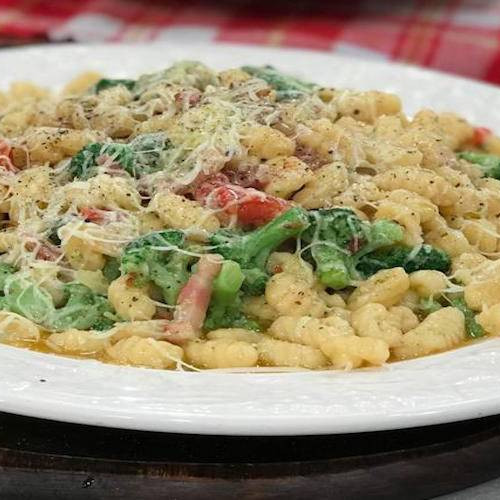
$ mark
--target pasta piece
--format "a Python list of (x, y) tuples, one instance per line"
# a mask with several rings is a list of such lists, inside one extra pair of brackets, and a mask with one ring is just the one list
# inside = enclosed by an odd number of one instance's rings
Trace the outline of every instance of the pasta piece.
[(463, 222), (461, 229), (464, 235), (472, 246), (473, 246), (482, 252), (488, 253), (492, 253), (496, 252), (499, 238), (499, 235), (496, 230), (496, 226), (491, 222), (485, 219), (479, 219), (477, 220), (468, 220)]
[(202, 368), (214, 369), (225, 368), (252, 367), (257, 364), (258, 356), (257, 349), (250, 343), (229, 338), (218, 338), (213, 340), (203, 341), (190, 341), (185, 346), (185, 353), (187, 361), (195, 366)]
[(261, 169), (261, 175), (265, 184), (264, 191), (268, 194), (286, 199), (301, 188), (307, 183), (314, 179), (314, 174), (305, 163), (295, 157), (277, 157), (267, 161)]
[(363, 337), (374, 338), (382, 340), (390, 347), (395, 347), (401, 342), (402, 336), (402, 332), (400, 318), (387, 310), (382, 304), (374, 303), (368, 303), (356, 310), (352, 314), (352, 324), (358, 336)]
[(400, 147), (389, 143), (379, 142), (365, 148), (367, 160), (378, 167), (384, 167), (407, 166), (418, 167), (422, 161), (423, 155), (417, 148)]
[(486, 309), (476, 316), (476, 320), (484, 329), (488, 334), (495, 335), (500, 335), (500, 302)]
[(452, 260), (452, 269), (453, 275), (457, 281), (466, 285), (467, 285), (473, 282), (483, 281), (497, 274), (500, 270), (500, 261), (491, 261), (484, 256), (478, 253), (464, 253)]
[(267, 303), (277, 311), (279, 315), (284, 315), (301, 316), (308, 315), (314, 317), (319, 317), (323, 316), (326, 310), (326, 306), (309, 283), (289, 273), (280, 273), (273, 276), (267, 283), (265, 295)]
[(438, 207), (428, 199), (416, 193), (403, 189), (398, 189), (388, 193), (387, 199), (400, 205), (406, 206), (418, 214), (421, 223), (426, 223), (436, 218), (439, 214)]
[(419, 296), (424, 298), (436, 296), (444, 292), (448, 285), (448, 281), (446, 275), (438, 271), (430, 270), (422, 270), (410, 274), (410, 288), (416, 292)]
[(123, 339), (133, 337), (153, 338), (157, 340), (164, 340), (166, 336), (166, 332), (170, 321), (162, 319), (155, 319), (157, 320), (134, 321), (117, 323), (111, 331), (111, 338), (113, 342)]
[(276, 339), (310, 346), (320, 348), (329, 339), (341, 335), (353, 335), (354, 331), (350, 324), (346, 321), (336, 316), (332, 316), (322, 319), (313, 318), (308, 316), (299, 317), (287, 316), (280, 316), (269, 328), (268, 333)]
[(374, 181), (378, 187), (388, 191), (399, 189), (404, 189), (418, 194), (428, 199), (438, 206), (449, 206), (453, 204), (457, 201), (458, 197), (453, 187), (444, 179), (432, 171), (407, 167), (394, 167), (374, 176)]
[(242, 140), (243, 145), (247, 147), (249, 154), (260, 158), (264, 161), (279, 156), (289, 156), (293, 155), (295, 148), (294, 141), (287, 137), (281, 132), (268, 126), (258, 125), (252, 127), (247, 130), (246, 134)]
[(64, 254), (70, 265), (74, 269), (81, 270), (96, 271), (101, 269), (105, 266), (106, 262), (105, 256), (100, 252), (90, 248), (86, 241), (79, 237), (71, 236), (62, 242), (62, 247)]
[(188, 230), (195, 235), (200, 231), (214, 232), (218, 229), (220, 225), (216, 216), (209, 210), (202, 207), (196, 202), (170, 192), (163, 192), (157, 194), (153, 199), (150, 205), (150, 210), (157, 214), (166, 227), (184, 230)]
[(123, 275), (111, 283), (108, 290), (108, 294), (109, 300), (115, 310), (120, 317), (129, 321), (140, 321), (152, 319), (156, 312), (156, 307), (154, 301), (148, 296), (147, 287), (137, 287), (133, 285), (134, 279), (131, 275)]
[(450, 228), (446, 223), (442, 217), (437, 217), (423, 225), (425, 230), (424, 238), (425, 242), (433, 245), (447, 252), (451, 257), (455, 257), (465, 253), (473, 252), (473, 249), (464, 234), (459, 230)]
[(267, 366), (286, 367), (301, 367), (309, 369), (318, 369), (328, 365), (328, 360), (320, 350), (307, 345), (302, 345), (274, 339), (264, 338), (257, 346), (259, 357), (259, 363)]
[(71, 329), (60, 333), (52, 333), (46, 340), (46, 345), (52, 350), (56, 352), (68, 354), (89, 355), (97, 354), (105, 350), (109, 343), (109, 338), (97, 332), (91, 331), (84, 331), (75, 329)]
[(182, 348), (164, 341), (160, 341), (150, 338), (144, 338), (136, 336), (132, 336), (118, 341), (117, 343), (107, 347), (106, 352), (110, 359), (114, 362), (119, 364), (161, 369), (168, 369), (175, 368), (183, 359), (184, 353)]
[(480, 281), (475, 281), (465, 286), (464, 291), (464, 297), (467, 304), (470, 308), (476, 311), (480, 311), (485, 307), (490, 307), (500, 302), (500, 277), (496, 276), (491, 277), (491, 278)]
[(223, 329), (219, 329), (208, 332), (206, 336), (208, 340), (231, 340), (238, 341), (247, 342), (251, 344), (257, 343), (261, 341), (264, 336), (260, 333), (240, 328), (227, 328)]
[(149, 212), (142, 212), (137, 215), (139, 221), (140, 229), (140, 234), (148, 234), (148, 233), (161, 230), (165, 228), (165, 225), (159, 217), (155, 213)]
[(275, 308), (268, 304), (266, 300), (265, 296), (259, 296), (255, 297), (243, 297), (242, 310), (245, 314), (258, 320), (262, 323), (269, 323), (276, 319), (279, 315)]
[[(53, 127), (37, 127), (27, 131), (23, 137), (22, 143), (14, 146), (12, 153), (12, 160), (16, 167), (25, 167), (28, 163), (41, 165), (47, 163), (53, 165), (65, 158), (75, 155), (81, 149), (90, 142), (96, 142), (103, 137), (97, 132), (86, 130), (75, 130)], [(29, 157), (25, 154), (27, 149)]]
[(87, 71), (78, 75), (67, 83), (64, 87), (62, 92), (66, 95), (79, 95), (85, 92), (102, 78), (102, 75), (96, 72), (92, 71)]
[(267, 268), (270, 273), (275, 274), (284, 272), (292, 275), (304, 281), (312, 286), (314, 283), (314, 273), (311, 265), (302, 259), (299, 255), (286, 252), (275, 252), (270, 255), (267, 264)]
[(424, 319), (420, 325), (404, 334), (401, 344), (393, 349), (393, 353), (397, 359), (407, 359), (430, 354), (450, 349), (460, 344), (465, 339), (465, 326), (463, 313), (457, 309), (452, 307), (446, 307), (430, 314)]
[(141, 209), (141, 201), (140, 196), (133, 184), (129, 179), (122, 177), (113, 177), (107, 174), (100, 174), (86, 181), (74, 182), (63, 187), (62, 192), (64, 195), (64, 203), (61, 209), (71, 206), (79, 209), (87, 207), (110, 210), (124, 209), (133, 211)]
[(398, 96), (391, 94), (378, 91), (368, 91), (364, 92), (348, 91), (338, 91), (334, 98), (337, 105), (339, 112), (342, 116), (348, 116), (369, 123), (373, 123), (380, 115), (395, 115), (401, 111), (401, 102)]
[(389, 312), (393, 317), (397, 318), (398, 324), (404, 334), (408, 331), (417, 327), (419, 323), (419, 319), (412, 310), (408, 307), (402, 305), (400, 306), (394, 306), (389, 308)]
[(8, 211), (11, 220), (18, 223), (27, 222), (35, 218), (39, 218), (42, 211), (47, 205), (54, 192), (55, 185), (51, 177), (51, 169), (47, 167), (39, 167), (35, 169), (30, 169), (20, 172), (16, 177), (16, 181), (10, 191), (10, 198), (8, 198)]
[(403, 243), (412, 246), (418, 245), (423, 242), (420, 216), (418, 212), (407, 206), (390, 201), (384, 201), (386, 200), (380, 202), (373, 218), (377, 220), (384, 219), (393, 220), (399, 223), (404, 229), (404, 236)]
[(379, 366), (386, 362), (390, 354), (388, 346), (385, 342), (377, 338), (363, 338), (355, 336), (340, 336), (335, 338), (330, 339), (322, 345), (321, 350), (329, 359), (333, 368), (347, 370), (360, 367), (365, 364)]
[(349, 185), (347, 169), (342, 163), (332, 163), (323, 166), (315, 172), (313, 177), (306, 180), (304, 188), (293, 197), (294, 201), (309, 209), (328, 207), (332, 205), (336, 196), (342, 193)]
[(324, 163), (334, 160), (343, 162), (349, 166), (354, 166), (359, 165), (361, 161), (365, 159), (364, 149), (360, 143), (360, 133), (359, 128), (350, 129), (344, 126), (346, 124), (345, 119), (343, 124), (340, 121), (334, 124), (328, 118), (322, 118), (307, 122), (307, 126), (302, 126), (298, 128), (297, 142), (304, 150), (313, 151), (319, 158)]
[(40, 329), (36, 324), (26, 318), (15, 313), (4, 311), (0, 311), (0, 338), (2, 342), (14, 343), (23, 342), (37, 342), (40, 338)]
[(410, 280), (403, 268), (392, 268), (394, 269), (383, 270), (378, 272), (366, 280), (360, 283), (357, 289), (352, 293), (348, 299), (348, 306), (350, 310), (355, 310), (368, 303), (376, 302), (388, 307), (395, 305), (400, 302), (403, 297), (408, 290), (410, 285)]

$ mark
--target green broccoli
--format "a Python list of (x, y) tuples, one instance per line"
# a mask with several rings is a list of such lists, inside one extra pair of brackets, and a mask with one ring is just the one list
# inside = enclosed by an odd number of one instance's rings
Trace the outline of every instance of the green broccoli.
[(4, 287), (4, 297), (2, 303), (2, 308), (18, 314), (34, 322), (44, 325), (48, 325), (54, 313), (55, 309), (52, 297), (47, 291), (37, 285), (27, 276), (22, 273), (10, 274), (5, 280)]
[(186, 87), (194, 87), (202, 91), (209, 85), (217, 85), (217, 78), (215, 72), (200, 62), (194, 61), (181, 61), (174, 64), (168, 68), (159, 72), (141, 75), (138, 79), (134, 87), (135, 94), (139, 95), (148, 89), (158, 84), (162, 83), (178, 85)]
[(120, 276), (120, 259), (113, 257), (107, 257), (106, 262), (102, 270), (103, 275), (105, 279), (109, 282), (113, 281)]
[(309, 224), (307, 213), (299, 207), (294, 207), (281, 214), (265, 225), (255, 230), (248, 232), (238, 232), (233, 230), (223, 229), (218, 231), (211, 236), (210, 241), (212, 247), (211, 251), (220, 254), (226, 259), (234, 261), (240, 265), (245, 278), (242, 285), (243, 292), (250, 295), (261, 295), (269, 278), (266, 268), (267, 261), (271, 253), (284, 242), (299, 235)]
[(278, 101), (282, 100), (286, 100), (299, 98), (306, 94), (310, 94), (317, 86), (313, 84), (288, 75), (283, 74), (270, 65), (257, 67), (255, 66), (243, 66), (242, 70), (254, 76), (263, 80), (276, 90), (276, 96)]
[(168, 150), (172, 145), (166, 135), (162, 132), (154, 133), (141, 134), (135, 137), (128, 145), (132, 151), (133, 155), (133, 165), (129, 171), (125, 165), (124, 167), (130, 174), (137, 178), (161, 170), (163, 167), (162, 159), (164, 151)]
[(243, 328), (253, 330), (260, 330), (257, 323), (249, 319), (241, 312), (242, 302), (242, 294), (240, 290), (245, 277), (238, 263), (228, 260), (223, 263), (220, 273), (214, 280), (211, 300), (204, 324), (205, 331), (209, 331), (221, 328)]
[(112, 310), (108, 301), (104, 296), (100, 296), (84, 285), (79, 283), (71, 283), (64, 285), (65, 303), (62, 307), (56, 309), (52, 296), (47, 291), (37, 284), (30, 278), (20, 273), (16, 273), (6, 277), (4, 289), (5, 295), (2, 301), (2, 308), (21, 315), (51, 330), (64, 330), (70, 328), (75, 328), (83, 330), (94, 329), (99, 330), (111, 328), (114, 323)]
[(142, 134), (136, 137), (128, 144), (116, 143), (92, 143), (87, 145), (72, 158), (68, 168), (68, 172), (72, 179), (77, 178), (82, 180), (86, 180), (96, 175), (98, 171), (99, 162), (99, 158), (111, 158), (112, 162), (118, 164), (131, 175), (137, 178), (162, 169), (162, 153), (170, 147), (170, 142), (164, 133), (154, 133), (150, 134)]
[(150, 233), (133, 241), (126, 246), (122, 255), (120, 268), (122, 273), (130, 273), (136, 276), (136, 284), (141, 285), (151, 281), (162, 290), (165, 302), (170, 305), (174, 305), (181, 289), (187, 281), (190, 275), (190, 267), (196, 258), (181, 251), (185, 246), (185, 237), (183, 232), (176, 230), (166, 230)]
[(102, 91), (119, 85), (126, 87), (128, 90), (133, 91), (135, 84), (135, 80), (127, 79), (116, 79), (102, 78), (92, 87), (92, 91), (97, 94)]
[(316, 273), (323, 284), (334, 289), (343, 289), (362, 277), (358, 270), (358, 264), (363, 256), (379, 248), (394, 244), (403, 238), (403, 230), (399, 225), (393, 222), (384, 220), (377, 221), (371, 224), (360, 219), (352, 210), (343, 208), (336, 208), (332, 209), (322, 209), (308, 213), (311, 223), (308, 229), (304, 231), (301, 237), (308, 244), (306, 258), (313, 261), (316, 267)]
[(46, 323), (49, 328), (55, 330), (65, 330), (71, 328), (75, 328), (81, 330), (106, 330), (111, 328), (115, 322), (113, 312), (107, 299), (103, 296), (97, 294), (85, 285), (78, 283), (69, 283), (64, 286), (64, 292), (66, 297), (65, 304), (53, 312)]
[(468, 336), (472, 338), (478, 338), (484, 336), (485, 332), (481, 325), (477, 322), (475, 318), (475, 314), (467, 305), (463, 297), (459, 296), (449, 300), (452, 306), (460, 310), (464, 314), (466, 331)]
[(500, 156), (484, 153), (469, 151), (458, 153), (458, 157), (466, 160), (471, 163), (478, 165), (483, 171), (485, 177), (489, 177), (497, 179), (500, 179)]
[(415, 253), (416, 248), (402, 245), (396, 245), (383, 248), (363, 256), (359, 261), (357, 268), (363, 276), (367, 277), (383, 269), (388, 269), (396, 267), (402, 267), (409, 273), (421, 270), (436, 270), (445, 273), (449, 270), (451, 264), (451, 260), (448, 254), (444, 251), (427, 244), (423, 244)]

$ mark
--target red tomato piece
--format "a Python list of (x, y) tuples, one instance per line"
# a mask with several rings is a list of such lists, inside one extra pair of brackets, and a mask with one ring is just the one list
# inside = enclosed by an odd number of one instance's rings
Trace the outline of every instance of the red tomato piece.
[(492, 133), (493, 132), (489, 129), (485, 127), (475, 127), (474, 130), (473, 143), (474, 145), (479, 147), (483, 146), (487, 139)]
[(238, 211), (238, 221), (245, 225), (262, 225), (270, 221), (276, 217), (281, 213), (288, 208), (288, 203), (284, 200), (272, 197), (263, 198), (257, 197), (246, 201), (239, 204)]

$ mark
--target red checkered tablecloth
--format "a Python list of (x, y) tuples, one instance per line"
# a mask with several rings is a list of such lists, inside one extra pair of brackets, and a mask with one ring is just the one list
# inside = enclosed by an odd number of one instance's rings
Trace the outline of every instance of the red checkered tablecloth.
[(303, 47), (351, 55), (357, 57), (400, 60), (500, 84), (500, 0), (353, 0), (349, 1), (285, 0), (228, 0), (224, 1), (182, 0), (167, 1), (137, 0), (0, 0), (0, 43), (19, 43), (34, 41), (59, 41), (72, 40), (84, 42), (127, 41), (235, 42), (265, 45)]

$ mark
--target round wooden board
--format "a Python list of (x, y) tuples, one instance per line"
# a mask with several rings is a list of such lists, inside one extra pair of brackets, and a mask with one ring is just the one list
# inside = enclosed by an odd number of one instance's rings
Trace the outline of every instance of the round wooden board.
[(70, 498), (74, 500), (132, 499), (136, 500), (183, 499), (303, 499), (307, 498), (368, 499), (423, 499), (458, 490), (500, 476), (500, 416), (466, 422), (415, 429), (350, 435), (283, 437), (233, 437), (161, 434), (66, 424), (0, 413), (0, 496), (1, 500), (20, 499), (53, 500)]

